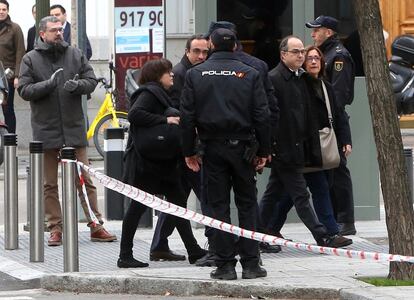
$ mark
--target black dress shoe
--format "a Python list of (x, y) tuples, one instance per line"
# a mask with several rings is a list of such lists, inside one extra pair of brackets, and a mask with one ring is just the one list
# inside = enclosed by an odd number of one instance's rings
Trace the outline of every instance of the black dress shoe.
[(266, 277), (267, 275), (267, 271), (263, 268), (262, 268), (258, 265), (254, 267), (249, 267), (243, 268), (242, 275), (242, 279), (253, 279), (261, 277)]
[(207, 254), (199, 259), (195, 262), (195, 265), (199, 267), (212, 267), (216, 266), (215, 259), (216, 259), (216, 255), (212, 252), (208, 252)]
[(130, 258), (123, 259), (119, 258), (117, 262), (117, 266), (120, 268), (140, 268), (147, 267), (150, 265), (147, 263), (145, 263), (137, 260), (132, 257)]
[(196, 254), (192, 254), (188, 256), (189, 263), (192, 264), (196, 263), (196, 261), (202, 258), (207, 255), (208, 251), (204, 249), (200, 248)]
[(236, 280), (237, 278), (237, 274), (234, 266), (228, 264), (217, 268), (210, 273), (210, 278), (214, 279), (225, 280)]
[(345, 237), (338, 235), (334, 235), (326, 238), (323, 238), (317, 242), (318, 246), (322, 246), (334, 248), (339, 248), (348, 246), (352, 244), (353, 243), (352, 239), (349, 239)]
[(268, 243), (264, 242), (260, 242), (259, 245), (260, 252), (265, 253), (278, 253), (282, 250), (280, 245), (272, 245)]
[(187, 258), (183, 255), (180, 255), (175, 253), (170, 250), (168, 251), (154, 251), (150, 253), (150, 261), (157, 261), (161, 260), (168, 261), (182, 261), (186, 259)]
[(356, 229), (354, 223), (339, 223), (339, 230), (340, 230), (339, 234), (343, 236), (348, 235), (355, 235), (356, 233)]

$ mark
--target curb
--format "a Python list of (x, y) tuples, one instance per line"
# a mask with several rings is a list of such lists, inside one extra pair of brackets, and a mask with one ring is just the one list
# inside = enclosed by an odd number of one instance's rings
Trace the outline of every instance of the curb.
[(82, 293), (125, 294), (158, 295), (164, 295), (168, 293), (172, 296), (182, 297), (183, 296), (218, 296), (246, 298), (258, 297), (292, 299), (340, 299), (340, 289), (285, 286), (275, 286), (268, 283), (259, 282), (247, 284), (245, 281), (211, 281), (188, 279), (171, 279), (121, 275), (114, 276), (110, 275), (76, 274), (72, 273), (63, 275), (47, 275), (41, 278), (41, 288), (52, 291)]

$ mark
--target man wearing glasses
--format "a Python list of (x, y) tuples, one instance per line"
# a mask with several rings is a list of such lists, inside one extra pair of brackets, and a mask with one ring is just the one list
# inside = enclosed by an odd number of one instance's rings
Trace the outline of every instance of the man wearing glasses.
[[(45, 212), (50, 232), (48, 246), (58, 246), (62, 244), (62, 214), (59, 199), (57, 180), (57, 172), (59, 160), (59, 152), (62, 147), (74, 147), (76, 151), (76, 159), (88, 165), (86, 132), (81, 99), (81, 95), (92, 93), (97, 85), (97, 81), (93, 70), (86, 58), (79, 49), (70, 46), (63, 39), (63, 29), (62, 24), (58, 18), (50, 16), (42, 19), (39, 24), (39, 38), (34, 49), (24, 56), (21, 64), (18, 90), (21, 97), (26, 101), (30, 101), (31, 111), (31, 121), (34, 140), (43, 141), (44, 155), (44, 168), (45, 172), (44, 185)], [(96, 242), (107, 242), (117, 240), (115, 236), (106, 231), (102, 224), (102, 217), (97, 207), (97, 190), (87, 172), (82, 172), (91, 209), (99, 222), (94, 222), (93, 216), (89, 211), (78, 179), (77, 185), (82, 206), (88, 219), (88, 225), (91, 230), (91, 241)]]
[[(352, 103), (354, 95), (354, 80), (355, 76), (354, 65), (352, 58), (350, 54), (340, 41), (337, 35), (338, 21), (333, 17), (321, 15), (313, 21), (306, 23), (306, 27), (313, 29), (311, 35), (315, 45), (323, 52), (326, 63), (326, 78), (332, 85), (338, 105), (345, 111), (345, 106)], [(354, 211), (353, 188), (350, 171), (347, 167), (347, 157), (352, 153), (352, 144), (342, 146), (339, 152), (341, 158), (339, 167), (333, 170), (333, 184), (331, 188), (331, 197), (336, 219), (340, 227), (340, 235), (356, 235)]]
[(280, 114), (279, 125), (276, 131), (276, 150), (272, 159), (272, 165), (270, 177), (260, 204), (260, 216), (263, 224), (269, 224), (269, 219), (274, 211), (275, 204), (287, 195), (292, 199), (299, 217), (312, 234), (319, 246), (326, 246), (335, 248), (344, 246), (342, 238), (335, 235), (329, 236), (325, 227), (318, 220), (313, 209), (310, 204), (306, 181), (302, 172), (305, 162), (306, 151), (305, 146), (305, 141), (310, 135), (312, 130), (309, 120), (311, 113), (309, 105), (310, 99), (305, 81), (301, 76), (305, 71), (301, 68), (305, 59), (305, 51), (303, 43), (297, 36), (287, 36), (280, 43), (280, 63), (268, 73), (275, 90), (275, 96), (279, 101)]
[(178, 108), (179, 107), (181, 92), (183, 88), (185, 76), (188, 69), (195, 65), (205, 61), (207, 58), (209, 50), (208, 45), (208, 41), (200, 34), (191, 36), (186, 42), (185, 53), (179, 63), (174, 66), (172, 70), (174, 74), (174, 84), (171, 88), (170, 93), (174, 106)]
[[(173, 106), (178, 109), (180, 104), (180, 100), (181, 94), (184, 84), (186, 72), (195, 65), (205, 61), (209, 52), (207, 40), (201, 34), (192, 36), (186, 41), (185, 53), (178, 64), (171, 70), (174, 75), (173, 85), (169, 90)], [(175, 225), (170, 219), (166, 218), (166, 214), (161, 213), (159, 217), (157, 225), (155, 229), (151, 247), (151, 253), (157, 249), (163, 249), (168, 248), (168, 238), (175, 229)], [(207, 216), (211, 215), (205, 203), (206, 197), (201, 195), (201, 184), (200, 173), (193, 172), (186, 167), (183, 159), (183, 177), (182, 182), (188, 197), (192, 189), (200, 201), (202, 213)], [(214, 266), (214, 255), (210, 253), (201, 258), (202, 262), (196, 261), (190, 263), (196, 263), (197, 266)], [(181, 260), (184, 256), (169, 252), (162, 258), (165, 260)], [(208, 239), (214, 229), (210, 227), (206, 227), (205, 235)]]

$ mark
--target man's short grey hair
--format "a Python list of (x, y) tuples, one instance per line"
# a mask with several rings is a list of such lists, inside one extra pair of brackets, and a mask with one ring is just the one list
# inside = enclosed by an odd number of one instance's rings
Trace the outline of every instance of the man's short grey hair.
[(43, 18), (42, 18), (39, 23), (39, 31), (45, 32), (47, 28), (47, 24), (48, 22), (53, 23), (61, 22), (57, 17), (53, 16), (47, 16)]
[(281, 52), (287, 52), (289, 50), (288, 47), (288, 41), (292, 38), (296, 38), (300, 40), (300, 38), (294, 35), (289, 35), (282, 39), (282, 40), (279, 46), (280, 53)]

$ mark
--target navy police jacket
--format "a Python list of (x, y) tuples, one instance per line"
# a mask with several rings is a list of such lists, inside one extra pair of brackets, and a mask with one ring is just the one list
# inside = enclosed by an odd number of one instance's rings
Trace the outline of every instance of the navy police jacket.
[(350, 54), (346, 48), (342, 44), (336, 36), (333, 36), (329, 38), (319, 47), (323, 53), (326, 64), (325, 73), (326, 71), (326, 77), (331, 84), (334, 90), (336, 101), (343, 107), (352, 103), (354, 95), (354, 88), (355, 70), (354, 63)]
[(184, 88), (182, 93), (180, 109), (181, 113), (180, 123), (183, 131), (183, 151), (185, 156), (191, 156), (195, 154), (194, 144), (195, 146), (196, 130), (201, 140), (220, 139), (230, 139), (249, 140), (254, 132), (259, 144), (258, 156), (265, 157), (270, 153), (270, 113), (267, 99), (259, 72), (253, 68), (239, 61), (233, 52), (214, 52), (204, 63), (195, 66), (187, 71)]

